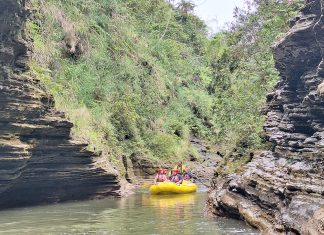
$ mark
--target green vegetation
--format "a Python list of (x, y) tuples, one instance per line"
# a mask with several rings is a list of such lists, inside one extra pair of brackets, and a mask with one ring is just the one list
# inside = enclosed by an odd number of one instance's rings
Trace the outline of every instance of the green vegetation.
[(187, 1), (182, 1), (176, 7), (163, 0), (46, 0), (31, 0), (35, 18), (27, 23), (27, 29), (34, 42), (34, 54), (30, 73), (40, 79), (54, 97), (58, 108), (64, 110), (75, 125), (73, 134), (88, 140), (92, 146), (102, 150), (118, 165), (121, 156), (139, 155), (154, 160), (172, 161), (185, 158), (194, 153), (190, 146), (190, 137), (195, 136), (217, 146), (229, 155), (237, 154), (241, 155), (262, 147), (262, 125), (264, 121), (260, 110), (265, 101), (265, 94), (270, 91), (278, 78), (278, 74), (274, 68), (270, 46), (287, 27), (287, 22), (295, 13), (298, 7), (297, 1), (290, 5), (285, 1), (254, 1), (250, 11), (236, 10), (236, 20), (229, 30), (218, 33), (212, 38), (208, 38), (205, 24), (198, 18), (192, 14), (193, 6)]

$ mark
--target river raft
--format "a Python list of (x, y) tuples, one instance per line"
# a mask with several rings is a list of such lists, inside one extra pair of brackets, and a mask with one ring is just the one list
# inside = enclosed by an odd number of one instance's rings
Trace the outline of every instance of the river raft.
[(182, 194), (193, 193), (197, 191), (197, 185), (194, 183), (187, 181), (183, 181), (182, 184), (179, 185), (172, 182), (161, 182), (155, 185), (153, 185), (149, 188), (149, 192), (152, 194)]

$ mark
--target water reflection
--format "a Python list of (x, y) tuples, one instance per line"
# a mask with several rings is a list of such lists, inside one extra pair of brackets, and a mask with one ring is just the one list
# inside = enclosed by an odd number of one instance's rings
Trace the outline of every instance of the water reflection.
[(140, 193), (131, 197), (120, 199), (110, 199), (46, 206), (42, 206), (29, 208), (4, 211), (0, 212), (0, 234), (118, 234), (130, 234), (134, 235), (139, 234), (194, 234), (258, 234), (258, 232), (239, 221), (224, 219), (217, 220), (203, 217), (202, 211), (206, 197), (206, 193), (201, 192), (194, 194), (152, 196), (146, 193)]
[(162, 208), (167, 208), (172, 207), (170, 208), (178, 207), (182, 207), (185, 205), (193, 205), (197, 199), (197, 194), (193, 193), (195, 194), (184, 194), (164, 195), (153, 195), (143, 194), (142, 197), (142, 205), (144, 206), (148, 206)]
[(145, 207), (151, 207), (155, 213), (154, 217), (158, 218), (155, 223), (157, 227), (157, 233), (164, 234), (170, 234), (176, 232), (180, 232), (183, 234), (193, 234), (189, 232), (192, 231), (190, 220), (192, 219), (192, 210), (196, 200), (197, 202), (197, 194), (190, 194), (168, 195), (152, 195), (142, 194), (142, 205)]

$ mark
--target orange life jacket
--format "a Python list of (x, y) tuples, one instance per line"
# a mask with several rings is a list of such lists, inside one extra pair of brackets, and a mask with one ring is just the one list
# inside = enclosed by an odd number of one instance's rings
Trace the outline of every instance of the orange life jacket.
[(180, 166), (176, 165), (173, 169), (178, 169), (180, 174), (183, 175), (186, 171), (186, 167), (184, 165)]

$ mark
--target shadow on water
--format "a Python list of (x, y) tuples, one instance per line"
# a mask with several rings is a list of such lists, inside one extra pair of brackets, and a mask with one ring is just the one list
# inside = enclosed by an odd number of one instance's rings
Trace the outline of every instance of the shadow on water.
[(240, 221), (222, 218), (218, 219), (208, 218), (203, 216), (203, 209), (207, 194), (204, 189), (200, 188), (197, 193), (193, 194), (171, 195), (163, 195), (161, 196), (151, 195), (146, 192), (140, 192), (132, 196), (126, 198), (118, 199), (107, 198), (107, 199), (45, 206), (8, 210), (0, 212), (0, 233), (3, 234), (112, 234), (171, 234), (202, 234), (206, 235), (211, 234), (217, 235), (234, 234), (259, 234), (259, 232)]

